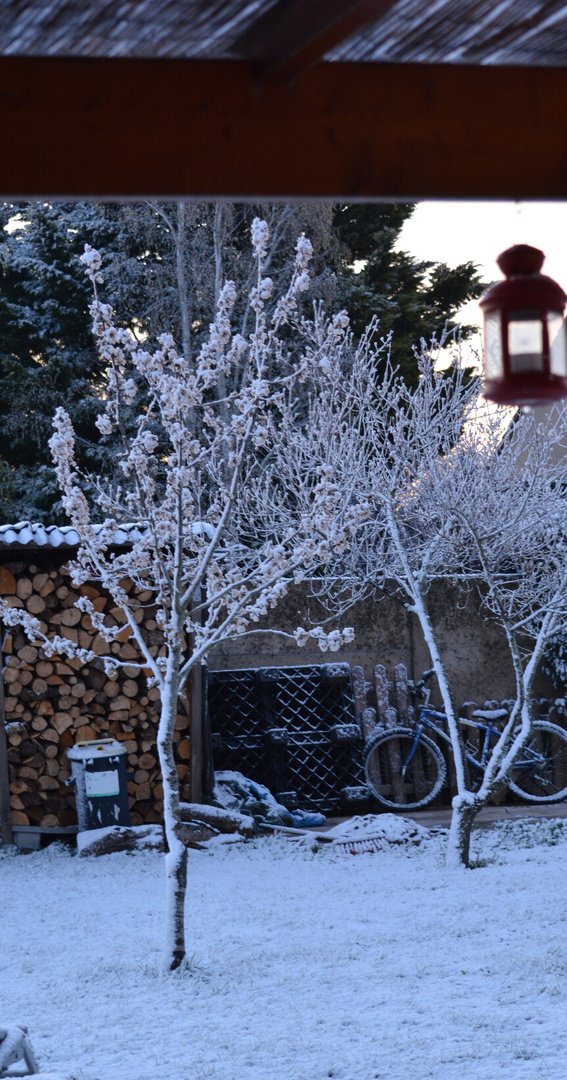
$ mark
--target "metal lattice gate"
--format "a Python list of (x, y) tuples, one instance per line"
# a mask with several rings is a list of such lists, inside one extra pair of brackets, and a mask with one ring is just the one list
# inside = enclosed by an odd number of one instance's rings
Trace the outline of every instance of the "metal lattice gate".
[(349, 667), (346, 663), (317, 666), (208, 672), (208, 706), (213, 742), (215, 770), (237, 770), (248, 777), (268, 787), (287, 808), (316, 809), (326, 813), (338, 812), (350, 804), (367, 799), (362, 762), (362, 739), (360, 725), (356, 722)]

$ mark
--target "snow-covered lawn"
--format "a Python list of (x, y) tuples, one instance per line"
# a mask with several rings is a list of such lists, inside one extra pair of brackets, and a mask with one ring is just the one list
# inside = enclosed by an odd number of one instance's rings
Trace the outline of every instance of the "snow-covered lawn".
[(157, 973), (163, 914), (162, 856), (151, 852), (81, 859), (59, 845), (31, 855), (0, 854), (0, 1019), (26, 1023), (43, 1071), (78, 1080), (413, 1080), (556, 1080), (567, 1075), (567, 821), (514, 822), (474, 836), (475, 855), (488, 863), (472, 871), (446, 871), (443, 864), (444, 838), (436, 837), (419, 846), (354, 856), (323, 849), (315, 853), (280, 837), (191, 852), (187, 926), (194, 954), (190, 971), (164, 977)]

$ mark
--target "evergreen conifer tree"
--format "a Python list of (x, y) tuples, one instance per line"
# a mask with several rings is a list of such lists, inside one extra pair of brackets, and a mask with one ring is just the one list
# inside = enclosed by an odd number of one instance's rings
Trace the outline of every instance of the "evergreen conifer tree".
[[(349, 313), (355, 334), (361, 334), (373, 316), (378, 316), (381, 335), (392, 334), (391, 358), (409, 385), (415, 386), (418, 378), (418, 368), (413, 349), (419, 346), (422, 339), (429, 343), (435, 335), (438, 339), (446, 326), (450, 332), (455, 326), (454, 318), (459, 309), (469, 300), (479, 298), (485, 287), (471, 261), (450, 269), (446, 264), (418, 260), (407, 253), (396, 249), (404, 223), (410, 218), (415, 208), (414, 204), (377, 204), (353, 204), (335, 207), (333, 225), (344, 247), (347, 263), (341, 274), (344, 304)], [(464, 334), (473, 328), (464, 325), (461, 329)], [(361, 268), (357, 275), (353, 269), (355, 264)]]
[(234, 312), (243, 334), (248, 331), (251, 317), (250, 298), (253, 270), (249, 241), (251, 222), (257, 214), (270, 225), (270, 248), (265, 266), (277, 290), (288, 270), (287, 255), (296, 236), (304, 230), (313, 242), (312, 284), (303, 298), (305, 314), (311, 315), (313, 302), (321, 299), (327, 307), (346, 307), (355, 333), (361, 333), (373, 315), (378, 315), (382, 336), (392, 332), (392, 357), (410, 384), (418, 377), (412, 346), (440, 331), (466, 300), (479, 295), (482, 287), (472, 263), (453, 268), (419, 261), (395, 249), (404, 223), (411, 215), (414, 206), (390, 204), (332, 206), (328, 204), (219, 205), (198, 203), (101, 205), (89, 203), (54, 204), (34, 203), (0, 206), (0, 523), (26, 519), (48, 523), (66, 523), (47, 446), (55, 409), (63, 403), (75, 426), (79, 463), (85, 471), (112, 473), (114, 438), (102, 438), (95, 425), (105, 373), (92, 339), (88, 311), (89, 295), (78, 261), (86, 242), (101, 251), (105, 270), (104, 299), (114, 307), (117, 321), (141, 340), (154, 340), (158, 333), (170, 332), (188, 358), (197, 352), (209, 329), (222, 281), (233, 278), (238, 294)]
[(88, 312), (89, 294), (78, 260), (86, 241), (106, 249), (117, 238), (112, 209), (80, 204), (51, 205), (34, 203), (0, 208), (0, 444), (0, 514), (3, 522), (28, 519), (56, 523), (65, 523), (47, 442), (51, 434), (51, 420), (58, 405), (65, 403), (77, 427), (82, 465), (104, 471), (112, 467), (109, 449), (102, 446), (94, 421), (100, 409), (99, 393), (103, 369), (92, 339)]

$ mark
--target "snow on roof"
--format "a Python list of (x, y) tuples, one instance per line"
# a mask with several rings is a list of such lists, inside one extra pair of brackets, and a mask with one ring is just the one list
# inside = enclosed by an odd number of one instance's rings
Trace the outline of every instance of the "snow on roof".
[[(79, 534), (72, 526), (46, 526), (42, 524), (24, 521), (14, 524), (0, 525), (0, 546), (28, 547), (32, 548), (45, 547), (55, 548), (64, 547), (77, 547), (80, 541)], [(117, 546), (127, 546), (132, 542), (140, 539), (146, 534), (146, 527), (137, 523), (125, 523), (117, 528), (112, 543)], [(215, 535), (211, 523), (198, 521), (191, 523), (191, 532), (196, 536), (204, 535), (209, 541)], [(104, 526), (99, 524), (92, 527), (98, 533)]]
[[(76, 547), (79, 543), (79, 536), (76, 530), (71, 526), (46, 526), (42, 524), (23, 521), (15, 524), (8, 524), (0, 526), (0, 546), (9, 546), (48, 547), (54, 548), (65, 547)], [(144, 528), (134, 523), (121, 525), (115, 533), (114, 542), (117, 546), (126, 545), (142, 536)], [(103, 525), (94, 525), (95, 532), (101, 530)]]

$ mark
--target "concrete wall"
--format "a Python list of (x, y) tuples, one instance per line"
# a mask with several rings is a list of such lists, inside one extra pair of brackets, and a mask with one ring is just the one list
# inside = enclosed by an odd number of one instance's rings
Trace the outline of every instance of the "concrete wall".
[[(276, 634), (262, 633), (225, 643), (210, 653), (210, 669), (222, 669), (326, 663), (333, 660), (362, 666), (368, 680), (372, 680), (374, 664), (383, 663), (391, 679), (395, 664), (405, 663), (410, 677), (416, 678), (432, 664), (417, 619), (390, 597), (383, 596), (357, 604), (342, 621), (342, 625), (353, 625), (356, 639), (337, 653), (322, 653), (315, 644), (300, 649), (294, 643)], [(482, 705), (486, 699), (502, 700), (514, 696), (513, 671), (504, 637), (495, 625), (480, 613), (478, 598), (473, 594), (466, 595), (443, 585), (432, 589), (428, 600), (430, 612), (451, 684), (455, 705), (472, 700)], [(311, 597), (309, 584), (292, 588), (273, 613), (268, 625), (291, 632), (299, 625), (307, 626), (309, 614), (314, 624), (324, 616), (316, 600)], [(534, 697), (555, 697), (550, 680), (539, 675), (534, 686)], [(433, 683), (432, 702), (441, 702)]]

